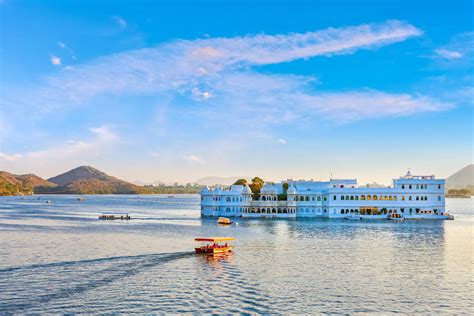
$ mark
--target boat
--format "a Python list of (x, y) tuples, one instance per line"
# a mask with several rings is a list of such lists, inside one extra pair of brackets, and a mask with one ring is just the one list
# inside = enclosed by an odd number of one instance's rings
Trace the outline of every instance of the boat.
[(78, 197), (77, 200), (80, 201), (84, 201), (84, 198), (82, 197)]
[(450, 212), (444, 212), (442, 215), (446, 217), (446, 220), (454, 220), (454, 216), (450, 214), (448, 213)]
[(101, 220), (130, 220), (131, 218), (128, 213), (103, 213), (97, 217)]
[(361, 220), (362, 218), (362, 216), (354, 214), (350, 215), (349, 215), (345, 217), (344, 218), (348, 220)]
[(225, 225), (231, 225), (232, 223), (230, 219), (228, 218), (223, 217), (219, 217), (217, 221), (218, 224)]
[(51, 201), (49, 200), (46, 201), (47, 204), (51, 204)]
[(235, 247), (227, 244), (227, 242), (235, 240), (233, 237), (203, 237), (199, 238), (195, 238), (195, 241), (200, 242), (205, 242), (206, 244), (202, 246), (194, 248), (197, 254), (215, 254), (228, 253), (233, 251), (231, 250)]
[(393, 213), (388, 215), (387, 219), (395, 221), (404, 221), (405, 219), (401, 214), (395, 213)]

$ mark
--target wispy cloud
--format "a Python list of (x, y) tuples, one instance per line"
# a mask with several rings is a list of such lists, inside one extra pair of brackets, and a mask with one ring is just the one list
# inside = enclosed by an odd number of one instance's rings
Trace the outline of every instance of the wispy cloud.
[(463, 56), (462, 53), (445, 49), (435, 49), (435, 51), (436, 55), (442, 58), (449, 59), (457, 59), (462, 57)]
[(52, 65), (57, 66), (61, 65), (61, 59), (59, 57), (55, 56), (51, 56), (50, 60), (52, 64)]
[(281, 139), (277, 139), (277, 143), (281, 145), (286, 145), (287, 143), (288, 142), (284, 139), (280, 138)]
[[(380, 24), (371, 24), (341, 28), (331, 28), (319, 31), (300, 34), (278, 35), (263, 35), (227, 38), (212, 38), (189, 41), (179, 40), (152, 48), (144, 49), (103, 57), (89, 63), (83, 64), (48, 78), (36, 92), (12, 102), (28, 105), (38, 104), (42, 110), (54, 109), (65, 104), (81, 104), (96, 96), (110, 94), (125, 95), (170, 93), (188, 97), (192, 100), (218, 103), (232, 95), (234, 101), (242, 104), (247, 102), (256, 103), (265, 100), (286, 101), (275, 97), (273, 93), (281, 90), (297, 94), (299, 99), (316, 97), (320, 100), (323, 96), (308, 88), (308, 83), (315, 78), (287, 75), (262, 75), (251, 70), (252, 66), (292, 61), (296, 59), (339, 54), (351, 54), (361, 49), (372, 49), (418, 36), (423, 33), (412, 25), (398, 21), (388, 21)], [(253, 101), (245, 93), (258, 93), (257, 100)], [(262, 92), (255, 91), (253, 85), (265, 88)], [(294, 114), (288, 113), (284, 118), (290, 118)], [(279, 96), (291, 97), (283, 93)]]
[(16, 153), (18, 154), (10, 154), (0, 153), (0, 159), (10, 162), (13, 162), (19, 160), (23, 158), (23, 155)]
[(25, 155), (25, 159), (51, 159), (52, 161), (63, 160), (69, 158), (76, 158), (82, 155), (90, 156), (91, 155), (97, 155), (109, 145), (118, 141), (119, 137), (106, 126), (100, 126), (100, 127), (88, 129), (91, 135), (88, 139), (70, 140), (63, 143), (52, 145), (43, 150), (27, 152)]
[(125, 19), (123, 17), (119, 16), (113, 16), (112, 18), (117, 24), (120, 28), (125, 29), (127, 27), (127, 23)]
[[(469, 63), (471, 63), (474, 56), (474, 32), (464, 32), (456, 35), (445, 45), (434, 50), (434, 59), (440, 59), (446, 61), (443, 65), (447, 65), (451, 63), (457, 64), (465, 60)], [(472, 67), (472, 64), (468, 65)]]
[(185, 155), (184, 158), (187, 162), (194, 164), (198, 164), (201, 165), (205, 164), (205, 160), (198, 156), (193, 154), (188, 154), (190, 155)]

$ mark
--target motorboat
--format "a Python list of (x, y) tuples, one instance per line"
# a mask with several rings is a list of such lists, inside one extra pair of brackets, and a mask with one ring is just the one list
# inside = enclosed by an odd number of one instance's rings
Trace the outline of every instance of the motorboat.
[(199, 238), (195, 238), (195, 241), (207, 243), (205, 245), (195, 248), (195, 252), (198, 254), (218, 254), (232, 252), (233, 246), (227, 243), (236, 239), (232, 237), (201, 237)]
[(219, 217), (217, 221), (218, 224), (225, 225), (231, 225), (232, 223), (230, 219), (228, 218), (223, 217)]
[(388, 215), (387, 219), (395, 221), (403, 221), (406, 219), (400, 214), (396, 213), (392, 213)]

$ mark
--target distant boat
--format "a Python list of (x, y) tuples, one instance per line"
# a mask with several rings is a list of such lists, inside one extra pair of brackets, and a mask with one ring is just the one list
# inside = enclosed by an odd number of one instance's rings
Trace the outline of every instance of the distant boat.
[(114, 213), (103, 213), (97, 217), (101, 220), (130, 220), (131, 218), (128, 213), (121, 213), (118, 212)]
[(51, 200), (47, 200), (46, 202), (47, 204), (51, 204), (52, 203)]
[(400, 222), (405, 220), (405, 219), (401, 214), (395, 213), (391, 213), (393, 214), (389, 214), (388, 219), (391, 220), (396, 221), (400, 221)]
[(174, 196), (170, 195), (166, 197), (170, 198), (174, 198)]
[(219, 217), (217, 221), (218, 224), (227, 225), (231, 225), (232, 223), (230, 219), (228, 218), (223, 217)]
[(84, 201), (84, 198), (82, 197), (78, 197), (77, 200), (80, 201)]
[(362, 216), (358, 215), (356, 215), (352, 214), (354, 215), (349, 215), (345, 217), (344, 218), (348, 220), (361, 220), (362, 218)]

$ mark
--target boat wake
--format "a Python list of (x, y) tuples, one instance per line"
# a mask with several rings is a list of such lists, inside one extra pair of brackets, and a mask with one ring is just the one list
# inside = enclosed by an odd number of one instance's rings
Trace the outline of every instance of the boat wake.
[[(12, 312), (18, 312), (36, 308), (53, 300), (60, 300), (113, 283), (145, 271), (149, 268), (194, 255), (194, 252), (178, 252), (174, 253), (151, 254), (134, 256), (123, 256), (86, 260), (62, 262), (15, 267), (0, 270), (0, 310), (7, 313)], [(31, 286), (35, 289), (36, 295), (31, 296)], [(51, 269), (55, 269), (55, 273), (51, 273)], [(22, 293), (29, 293), (29, 295), (22, 295)], [(52, 287), (53, 291), (48, 291)], [(44, 295), (44, 291), (49, 292)]]

